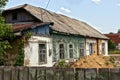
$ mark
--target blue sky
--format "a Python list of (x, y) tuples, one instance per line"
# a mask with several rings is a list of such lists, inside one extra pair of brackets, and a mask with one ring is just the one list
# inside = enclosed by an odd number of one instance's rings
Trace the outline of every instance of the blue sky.
[[(87, 23), (101, 32), (104, 33), (114, 32), (114, 33), (118, 31), (119, 28), (120, 30), (120, 0), (51, 0), (50, 1), (49, 5), (47, 9), (54, 12), (66, 15), (67, 16), (78, 19), (78, 20), (83, 21)], [(9, 2), (7, 4), (5, 8), (9, 8), (15, 6), (27, 3), (28, 4), (29, 4), (40, 7), (45, 8), (47, 4), (47, 3), (49, 0), (9, 0)]]

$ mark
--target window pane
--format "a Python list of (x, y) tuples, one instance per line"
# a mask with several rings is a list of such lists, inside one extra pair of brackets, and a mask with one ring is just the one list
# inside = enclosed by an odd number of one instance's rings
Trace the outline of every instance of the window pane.
[(92, 54), (93, 52), (93, 43), (90, 43), (89, 46), (89, 53)]
[(39, 44), (39, 62), (45, 62), (46, 60), (46, 44)]
[(69, 46), (69, 54), (70, 58), (73, 58), (73, 45), (71, 43)]
[(64, 48), (64, 45), (62, 44), (60, 44), (60, 48)]
[(73, 45), (69, 45), (69, 48), (73, 48)]
[(17, 12), (13, 12), (15, 13), (12, 13), (12, 20), (17, 20)]
[(80, 57), (84, 56), (84, 43), (80, 43), (80, 47), (79, 51)]
[(59, 46), (59, 51), (60, 59), (64, 59), (64, 46), (65, 45), (61, 44)]
[(102, 43), (102, 54), (105, 54), (105, 43)]

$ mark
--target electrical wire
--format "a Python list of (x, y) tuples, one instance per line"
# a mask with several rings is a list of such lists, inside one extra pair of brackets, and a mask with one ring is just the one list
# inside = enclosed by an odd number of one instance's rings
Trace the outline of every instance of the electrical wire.
[(51, 0), (48, 0), (48, 2), (45, 8), (46, 10), (48, 8), (50, 1)]
[[(50, 20), (48, 16), (47, 13), (47, 11), (43, 12), (42, 11), (41, 9), (41, 15), (42, 21), (44, 21), (43, 14), (47, 14), (46, 15), (48, 18), (48, 20)], [(50, 1), (51, 0), (48, 0), (47, 4), (45, 8), (46, 11), (49, 5)]]

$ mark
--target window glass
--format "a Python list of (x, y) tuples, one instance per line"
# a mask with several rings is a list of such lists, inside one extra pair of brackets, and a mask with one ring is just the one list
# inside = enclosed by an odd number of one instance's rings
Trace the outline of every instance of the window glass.
[(93, 43), (90, 43), (89, 46), (89, 53), (92, 54), (93, 52)]
[(17, 20), (17, 12), (13, 12), (15, 13), (12, 13), (12, 20)]
[(65, 45), (61, 44), (59, 46), (59, 51), (60, 59), (64, 59), (64, 46)]
[(46, 44), (39, 44), (39, 62), (41, 63), (42, 62), (46, 62)]
[(84, 56), (84, 43), (80, 43), (79, 51), (80, 57)]
[(71, 43), (69, 46), (69, 54), (70, 58), (73, 58), (73, 45)]
[(102, 43), (102, 54), (105, 54), (105, 43)]

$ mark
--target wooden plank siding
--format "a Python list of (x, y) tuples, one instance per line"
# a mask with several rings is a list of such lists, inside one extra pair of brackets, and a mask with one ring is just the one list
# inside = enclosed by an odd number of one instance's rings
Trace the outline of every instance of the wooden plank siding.
[(25, 30), (24, 29), (23, 34), (25, 34), (29, 32), (33, 33), (35, 35), (41, 36), (39, 35), (43, 36), (42, 35), (46, 36), (50, 36), (49, 30), (49, 26), (51, 25), (42, 25), (44, 26), (39, 26), (36, 28), (31, 29), (27, 30)]
[(99, 68), (101, 69), (93, 68), (73, 68), (75, 69), (71, 68), (60, 68), (44, 67), (21, 67), (5, 66), (1, 66), (0, 69), (0, 80), (119, 80), (120, 78), (120, 69), (118, 68), (111, 68), (113, 69), (105, 68)]
[(79, 50), (80, 46), (80, 43), (83, 43), (84, 47), (83, 45), (84, 51), (84, 55), (85, 53), (85, 38), (81, 36), (66, 35), (56, 34), (52, 34), (53, 42), (53, 62), (55, 60), (59, 60), (60, 58), (59, 54), (60, 56), (59, 51), (59, 44), (64, 44), (64, 53), (65, 59), (69, 59), (68, 60), (70, 59), (69, 50), (69, 44), (72, 44), (73, 46), (73, 57), (74, 59), (78, 59), (83, 56), (80, 56), (80, 50), (79, 52), (80, 48)]
[[(18, 10), (20, 9), (12, 11), (11, 11), (7, 13), (4, 14), (5, 19), (6, 23), (11, 23), (24, 22), (30, 22), (41, 21), (37, 19), (24, 10), (20, 10), (22, 9)], [(17, 14), (17, 18), (18, 19), (14, 20), (12, 18), (14, 14)]]

